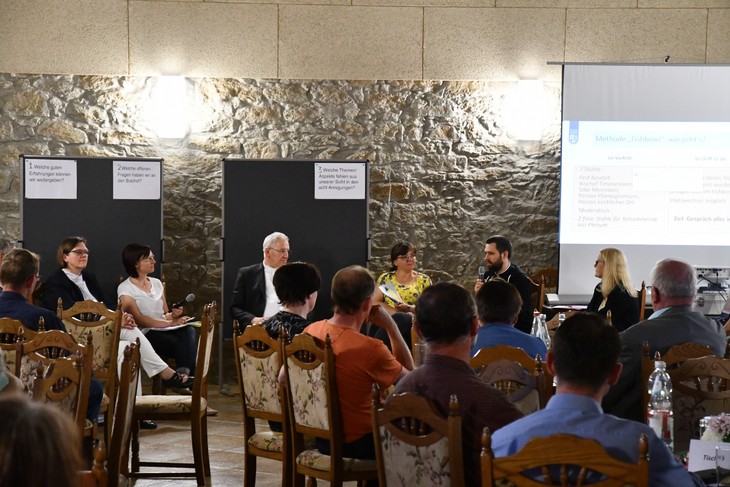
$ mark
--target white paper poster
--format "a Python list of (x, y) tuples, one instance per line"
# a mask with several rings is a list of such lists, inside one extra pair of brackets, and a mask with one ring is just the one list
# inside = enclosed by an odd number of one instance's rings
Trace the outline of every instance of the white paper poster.
[(144, 200), (155, 200), (160, 199), (161, 175), (161, 165), (159, 161), (113, 161), (113, 199)]
[(25, 159), (25, 199), (77, 199), (77, 162), (73, 160), (39, 159)]
[(366, 163), (315, 163), (314, 169), (315, 169), (314, 181), (315, 187), (315, 199), (343, 199), (356, 200), (365, 199), (366, 192), (366, 175), (365, 171), (366, 167)]

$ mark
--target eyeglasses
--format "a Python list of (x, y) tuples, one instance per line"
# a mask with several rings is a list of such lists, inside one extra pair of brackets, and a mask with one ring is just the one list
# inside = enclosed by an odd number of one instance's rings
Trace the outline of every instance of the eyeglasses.
[(39, 274), (38, 274), (36, 275), (35, 276), (36, 280), (41, 281), (43, 278), (43, 276)]
[(152, 254), (151, 254), (148, 256), (140, 259), (140, 261), (153, 261), (155, 260), (155, 256)]
[(416, 258), (416, 254), (414, 253), (408, 253), (410, 254), (406, 254), (398, 256), (397, 259), (404, 260), (415, 260)]
[(288, 254), (290, 253), (290, 249), (276, 249), (278, 248), (269, 247), (269, 249), (273, 250), (281, 254)]
[(596, 260), (594, 264), (594, 267), (598, 265), (600, 263), (602, 264), (606, 262), (602, 260)]
[(85, 249), (76, 249), (68, 251), (68, 253), (73, 253), (79, 255), (79, 256), (84, 255), (89, 255), (89, 250)]

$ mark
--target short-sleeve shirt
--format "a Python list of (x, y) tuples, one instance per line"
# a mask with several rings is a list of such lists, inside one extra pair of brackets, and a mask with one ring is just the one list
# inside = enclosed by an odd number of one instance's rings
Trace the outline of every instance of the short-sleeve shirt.
[[(405, 285), (400, 283), (395, 276), (395, 271), (391, 271), (380, 275), (377, 282), (379, 286), (386, 283), (392, 283), (405, 304), (411, 305), (415, 305), (418, 297), (424, 290), (432, 284), (431, 279), (426, 275), (419, 272), (414, 282)], [(385, 300), (386, 304), (395, 307), (396, 303), (385, 295)]]
[(352, 329), (333, 325), (325, 319), (310, 325), (303, 331), (323, 341), (329, 333), (335, 360), (335, 374), (344, 433), (344, 442), (349, 443), (358, 439), (371, 432), (371, 393), (373, 383), (378, 383), (382, 391), (391, 386), (402, 371), (402, 366), (391, 353), (382, 341), (368, 337)]
[[(148, 277), (152, 285), (149, 292), (145, 292), (133, 284), (129, 278), (119, 284), (117, 291), (118, 297), (127, 296), (135, 300), (138, 308), (141, 314), (147, 316), (157, 319), (165, 319), (164, 314), (164, 303), (163, 298), (164, 288), (162, 282), (156, 278)], [(144, 332), (148, 329), (141, 329)]]

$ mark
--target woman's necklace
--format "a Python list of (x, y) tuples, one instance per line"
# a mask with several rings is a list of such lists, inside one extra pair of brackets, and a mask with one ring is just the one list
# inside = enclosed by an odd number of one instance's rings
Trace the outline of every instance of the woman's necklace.
[(142, 279), (138, 278), (134, 278), (133, 277), (132, 282), (143, 291), (147, 292), (149, 287), (151, 287), (151, 283), (146, 277)]

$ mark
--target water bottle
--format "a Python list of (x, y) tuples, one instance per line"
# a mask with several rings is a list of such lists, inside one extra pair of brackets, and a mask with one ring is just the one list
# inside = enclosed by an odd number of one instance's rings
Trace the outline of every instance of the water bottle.
[(537, 336), (539, 335), (540, 321), (540, 314), (539, 312), (536, 308), (533, 312), (533, 321), (531, 331), (530, 335)]
[(670, 378), (666, 370), (666, 363), (660, 360), (655, 360), (655, 369), (651, 374), (648, 383), (649, 402), (648, 406), (648, 424), (653, 429), (657, 436), (661, 439), (672, 449), (674, 436), (672, 404), (672, 387)]
[(540, 314), (538, 318), (538, 332), (537, 336), (543, 341), (547, 349), (550, 349), (551, 345), (551, 338), (548, 330), (546, 316), (545, 314)]

